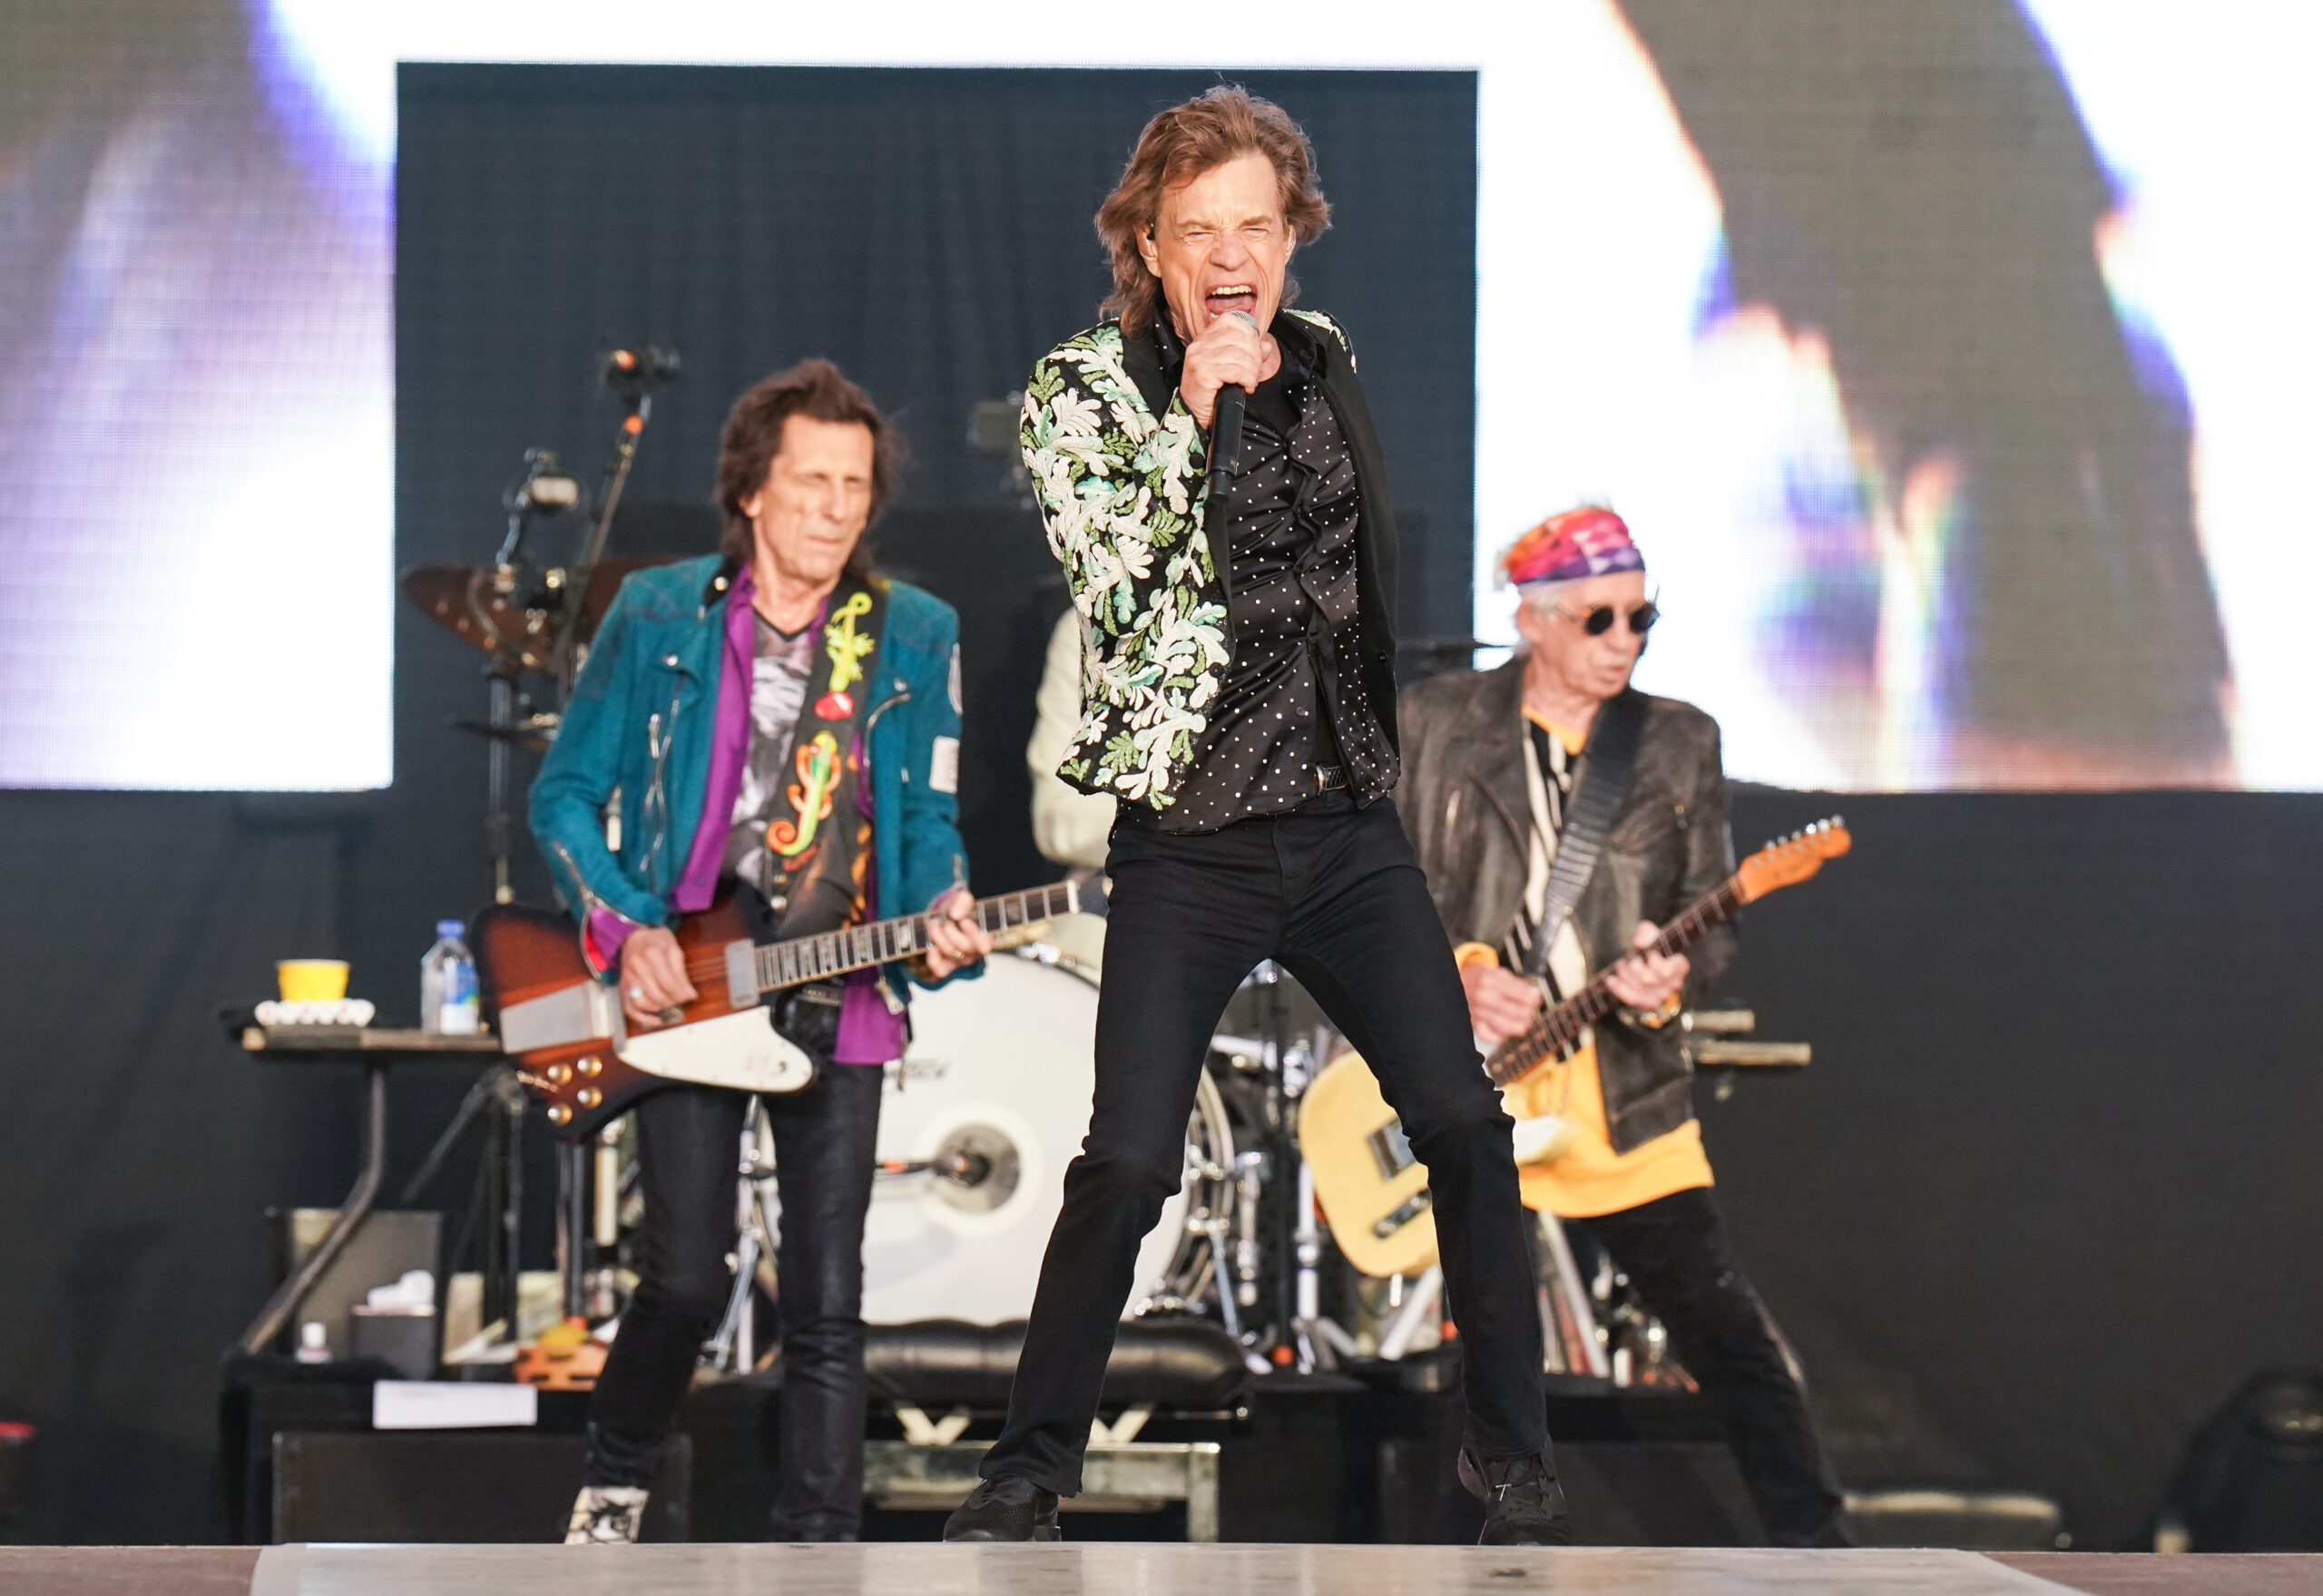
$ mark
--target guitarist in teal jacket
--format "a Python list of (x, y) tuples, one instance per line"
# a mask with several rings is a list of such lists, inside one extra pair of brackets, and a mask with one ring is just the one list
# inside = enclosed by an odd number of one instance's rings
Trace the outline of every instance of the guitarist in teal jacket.
[[(891, 485), (895, 436), (868, 396), (818, 359), (766, 379), (739, 399), (724, 427), (718, 487), (727, 523), (722, 553), (632, 575), (609, 610), (530, 798), (533, 831), (578, 917), (592, 963), (615, 982), (632, 1032), (695, 996), (671, 925), (730, 892), (761, 944), (929, 908), (929, 949), (916, 960), (770, 995), (777, 1027), (819, 1065), (811, 1086), (767, 1099), (781, 1181), (782, 1452), (771, 1530), (780, 1541), (851, 1541), (859, 1523), (864, 1386), (861, 1259), (884, 1063), (904, 1051), (907, 976), (932, 985), (979, 963), (992, 943), (971, 921), (956, 815), (960, 682), (955, 612), (936, 598), (871, 571), (859, 540)], [(567, 1529), (567, 1542), (634, 1541), (643, 1514), (650, 1464), (730, 1293), (737, 1153), (750, 1098), (730, 1089), (673, 1084), (635, 1109), (645, 1214), (641, 1278), (593, 1395), (585, 1481)]]

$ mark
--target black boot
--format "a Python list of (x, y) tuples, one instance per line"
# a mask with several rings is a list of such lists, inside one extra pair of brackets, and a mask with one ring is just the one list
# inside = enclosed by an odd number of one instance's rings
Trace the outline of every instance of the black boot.
[(1458, 1457), (1458, 1476), (1465, 1488), (1485, 1503), (1485, 1518), (1477, 1544), (1505, 1546), (1571, 1544), (1573, 1538), (1565, 1501), (1548, 1450), (1511, 1460), (1484, 1461), (1465, 1446)]
[(983, 1481), (947, 1519), (942, 1537), (946, 1542), (1061, 1542), (1057, 1495), (1020, 1476), (1004, 1475)]

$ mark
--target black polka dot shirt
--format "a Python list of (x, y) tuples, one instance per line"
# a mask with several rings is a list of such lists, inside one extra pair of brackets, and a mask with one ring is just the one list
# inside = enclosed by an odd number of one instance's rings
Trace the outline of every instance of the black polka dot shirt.
[(1366, 805), (1393, 788), (1397, 765), (1363, 688), (1357, 572), (1360, 499), (1353, 457), (1315, 371), (1315, 350), (1301, 338), (1283, 338), (1283, 368), (1252, 395), (1245, 418), (1240, 472), (1211, 524), (1230, 553), (1230, 586), (1233, 659), (1177, 803), (1165, 812), (1133, 811), (1143, 824), (1174, 834), (1213, 831), (1242, 818), (1284, 814), (1338, 788)]

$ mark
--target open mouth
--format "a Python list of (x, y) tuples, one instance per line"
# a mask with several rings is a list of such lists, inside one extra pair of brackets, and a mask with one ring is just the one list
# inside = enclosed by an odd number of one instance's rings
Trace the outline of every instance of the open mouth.
[(1206, 314), (1211, 320), (1237, 310), (1255, 318), (1258, 299), (1254, 285), (1235, 283), (1218, 286), (1209, 290), (1205, 298)]

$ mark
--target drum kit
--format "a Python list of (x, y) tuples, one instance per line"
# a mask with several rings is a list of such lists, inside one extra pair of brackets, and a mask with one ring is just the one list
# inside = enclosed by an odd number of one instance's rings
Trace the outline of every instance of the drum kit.
[[(912, 1039), (903, 1058), (886, 1066), (874, 1194), (866, 1226), (864, 1318), (876, 1325), (947, 1319), (990, 1325), (1023, 1319), (1029, 1312), (1046, 1242), (1061, 1207), (1063, 1170), (1077, 1150), (1091, 1114), (1103, 919), (1073, 915), (1035, 928), (1042, 937), (994, 955), (982, 978), (914, 995)], [(1125, 1316), (1191, 1315), (1219, 1318), (1244, 1342), (1255, 1368), (1267, 1368), (1264, 1295), (1274, 1284), (1260, 1231), (1269, 1143), (1263, 1096), (1260, 1043), (1222, 1033), (1199, 1082), (1189, 1120), (1182, 1181), (1142, 1245)], [(779, 1190), (763, 1124), (746, 1133), (741, 1226), (750, 1263), (765, 1255), (779, 1227)], [(774, 1280), (738, 1264), (738, 1291), (710, 1352), (731, 1370), (751, 1367), (764, 1351), (751, 1333)]]
[[(994, 956), (982, 978), (916, 994), (907, 1055), (887, 1067), (873, 1199), (866, 1225), (864, 1317), (874, 1325), (938, 1319), (999, 1325), (1027, 1317), (1062, 1196), (1062, 1177), (1090, 1121), (1103, 920), (1074, 915), (1034, 928), (1040, 937)], [(1211, 1043), (1189, 1117), (1181, 1185), (1142, 1244), (1123, 1317), (1191, 1317), (1215, 1320), (1238, 1339), (1254, 1373), (1407, 1363), (1425, 1380), (1444, 1335), (1440, 1269), (1431, 1255), (1408, 1271), (1373, 1278), (1354, 1268), (1333, 1245), (1294, 1132), (1303, 1088), (1347, 1047), (1309, 994), (1277, 967), (1260, 965), (1229, 1005)], [(1661, 1324), (1639, 1303), (1604, 1254), (1541, 1214), (1537, 1261), (1548, 1372), (1582, 1383), (1692, 1388)], [(777, 1293), (769, 1258), (780, 1216), (769, 1133), (760, 1124), (746, 1135), (736, 1293), (708, 1354), (713, 1365), (739, 1374), (773, 1355), (755, 1331)]]

